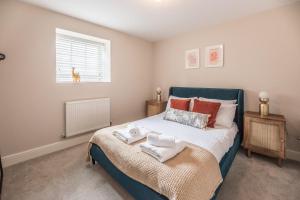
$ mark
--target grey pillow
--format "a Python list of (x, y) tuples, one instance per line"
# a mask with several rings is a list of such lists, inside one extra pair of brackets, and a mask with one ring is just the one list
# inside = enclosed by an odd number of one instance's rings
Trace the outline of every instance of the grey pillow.
[(208, 120), (210, 116), (211, 115), (199, 113), (186, 111), (182, 110), (175, 109), (171, 108), (167, 108), (165, 113), (164, 120), (167, 120), (177, 122), (181, 124), (182, 124), (194, 127), (196, 128), (203, 129), (207, 127)]

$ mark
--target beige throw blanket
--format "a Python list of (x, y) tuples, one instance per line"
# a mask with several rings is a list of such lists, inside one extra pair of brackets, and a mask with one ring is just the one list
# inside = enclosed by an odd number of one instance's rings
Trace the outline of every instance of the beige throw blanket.
[(121, 141), (111, 134), (113, 131), (124, 127), (126, 125), (120, 125), (102, 129), (96, 132), (90, 141), (90, 144), (94, 143), (99, 146), (112, 163), (121, 171), (135, 180), (151, 188), (157, 192), (167, 197), (171, 200), (208, 200), (213, 196), (214, 192), (222, 181), (222, 177), (218, 163), (215, 157), (205, 149), (190, 145), (183, 151), (175, 157), (163, 163), (161, 163), (154, 158), (142, 152), (139, 146), (139, 142), (129, 145)]

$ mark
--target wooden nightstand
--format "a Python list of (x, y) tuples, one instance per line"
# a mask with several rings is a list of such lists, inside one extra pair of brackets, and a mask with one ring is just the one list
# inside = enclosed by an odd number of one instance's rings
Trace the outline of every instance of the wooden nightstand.
[(153, 100), (147, 100), (146, 103), (146, 113), (147, 117), (158, 114), (164, 111), (166, 107), (167, 102), (165, 101), (157, 102), (159, 101)]
[(286, 122), (284, 116), (280, 115), (271, 114), (265, 117), (261, 117), (258, 112), (252, 112), (248, 111), (244, 113), (244, 136), (243, 145), (246, 150), (247, 148), (247, 153), (250, 158), (251, 154), (251, 151), (269, 156), (278, 158), (278, 165), (281, 166), (282, 164), (282, 159), (285, 159), (285, 149), (286, 133), (285, 124)]

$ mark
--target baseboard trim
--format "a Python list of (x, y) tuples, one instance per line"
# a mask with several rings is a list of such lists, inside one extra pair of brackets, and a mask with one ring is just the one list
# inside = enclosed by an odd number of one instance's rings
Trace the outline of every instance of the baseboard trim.
[[(61, 141), (46, 145), (35, 148), (21, 152), (9, 155), (2, 157), (2, 163), (4, 168), (32, 159), (45, 155), (58, 151), (87, 142), (88, 142), (91, 137), (93, 133), (89, 133), (77, 137), (66, 139)], [(291, 160), (299, 161), (300, 163), (300, 152), (288, 149), (286, 151), (287, 158)]]
[(93, 133), (90, 133), (67, 139), (65, 139), (61, 141), (46, 145), (31, 149), (21, 152), (9, 155), (2, 157), (2, 161), (3, 165), (4, 168), (35, 158), (55, 152), (61, 150), (80, 144), (87, 142), (88, 142), (91, 137)]
[(286, 151), (287, 158), (291, 160), (299, 161), (300, 163), (300, 152), (298, 151), (296, 151), (288, 149)]

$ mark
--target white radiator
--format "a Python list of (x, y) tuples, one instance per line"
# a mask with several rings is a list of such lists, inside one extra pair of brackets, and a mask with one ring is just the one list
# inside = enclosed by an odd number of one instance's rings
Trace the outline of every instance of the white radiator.
[(95, 99), (75, 101), (65, 102), (65, 124), (66, 128), (65, 137), (68, 137), (95, 130), (105, 127), (110, 126), (110, 98), (102, 98), (100, 99)]

